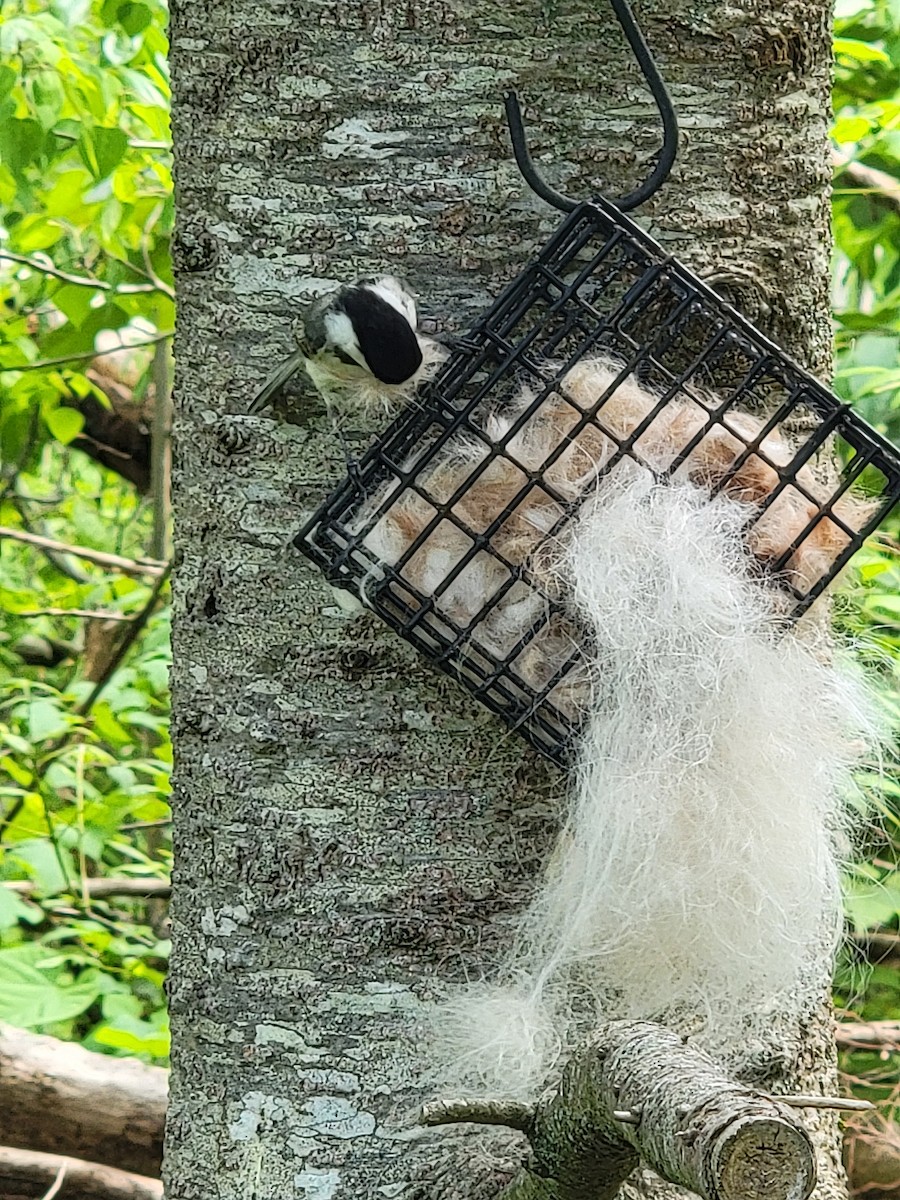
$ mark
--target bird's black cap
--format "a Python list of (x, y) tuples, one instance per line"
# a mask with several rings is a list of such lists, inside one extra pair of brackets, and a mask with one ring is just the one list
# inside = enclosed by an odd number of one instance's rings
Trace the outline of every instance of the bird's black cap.
[(417, 337), (407, 318), (381, 296), (368, 288), (356, 286), (348, 288), (338, 304), (350, 319), (361, 351), (371, 373), (384, 384), (400, 384), (411, 378), (422, 364), (423, 356)]

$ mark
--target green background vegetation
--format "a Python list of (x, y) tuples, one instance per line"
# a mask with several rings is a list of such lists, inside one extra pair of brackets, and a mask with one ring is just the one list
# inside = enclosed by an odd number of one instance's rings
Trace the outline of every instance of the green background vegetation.
[[(66, 400), (98, 393), (87, 371), (98, 337), (117, 331), (144, 348), (134, 394), (139, 401), (153, 381), (153, 353), (175, 324), (170, 257), (172, 198), (164, 4), (157, 0), (6, 0), (0, 22), (0, 297), (6, 306), (0, 348), (0, 525), (136, 560), (160, 549), (152, 501), (69, 445), (82, 430), (82, 417)], [(30, 891), (0, 887), (0, 1020), (81, 1041), (89, 1047), (165, 1063), (169, 1044), (162, 986), (168, 953), (164, 902), (90, 896), (88, 881), (106, 876), (168, 879), (170, 853), (167, 798), (171, 753), (168, 735), (169, 612), (157, 577), (115, 570), (5, 538), (0, 543), (0, 883), (28, 883)], [(894, 0), (841, 0), (836, 19), (834, 266), (837, 389), (872, 423), (900, 443), (900, 5)], [(866, 640), (866, 652), (882, 680), (884, 703), (900, 727), (900, 573), (898, 519), (864, 550), (838, 605), (839, 621)], [(897, 929), (900, 916), (900, 778), (889, 769), (883, 780), (873, 764), (863, 777), (870, 800), (866, 857), (847, 876), (848, 927), (858, 936)], [(87, 620), (64, 613), (76, 610), (147, 620), (138, 639), (98, 687), (85, 676)], [(839, 976), (838, 999), (869, 1018), (900, 1015), (896, 966), (864, 966), (852, 949)], [(856, 1054), (844, 1064), (871, 1095), (892, 1096), (897, 1073)]]
[[(150, 554), (154, 513), (131, 486), (66, 445), (81, 432), (82, 418), (64, 399), (97, 391), (86, 374), (98, 333), (125, 330), (130, 341), (151, 341), (174, 326), (170, 253), (172, 198), (165, 4), (116, 0), (12, 0), (0, 17), (0, 296), (7, 309), (0, 333), (0, 523), (75, 545), (137, 558)], [(76, 608), (130, 618), (144, 611), (155, 580), (113, 572), (67, 555), (46, 556), (31, 546), (3, 540), (0, 580), (0, 881), (32, 881), (35, 894), (26, 896), (0, 887), (0, 1020), (84, 1042), (88, 1047), (164, 1062), (169, 1049), (163, 985), (168, 950), (164, 910), (120, 897), (92, 900), (83, 881), (102, 875), (166, 878), (169, 870), (168, 609), (155, 609), (136, 645), (85, 713), (95, 682), (83, 679), (85, 622), (79, 618), (28, 614)], [(42, 648), (35, 638), (49, 639), (56, 665), (25, 665)]]

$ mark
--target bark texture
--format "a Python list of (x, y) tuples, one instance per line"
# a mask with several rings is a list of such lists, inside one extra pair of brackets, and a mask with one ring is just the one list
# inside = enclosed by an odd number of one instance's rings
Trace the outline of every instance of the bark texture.
[(145, 1176), (159, 1174), (167, 1093), (167, 1071), (129, 1059), (117, 1059), (85, 1050), (77, 1045), (0, 1024), (0, 1135), (7, 1146), (90, 1159)]
[[(420, 1102), (434, 1093), (422, 1076), (421, 1018), (449, 986), (491, 969), (546, 857), (564, 779), (370, 616), (348, 621), (317, 574), (281, 548), (343, 471), (343, 457), (318, 402), (301, 396), (287, 425), (237, 418), (275, 356), (288, 349), (297, 308), (321, 282), (398, 269), (416, 286), (436, 328), (462, 328), (554, 228), (558, 216), (527, 194), (512, 163), (502, 118), (503, 90), (520, 89), (536, 155), (552, 183), (571, 194), (620, 193), (645, 175), (659, 139), (658, 122), (608, 8), (582, 0), (543, 3), (230, 0), (203, 6), (179, 0), (172, 13), (179, 232), (175, 482), (177, 549), (174, 698), (177, 875), (170, 993), (175, 1047), (167, 1158), (169, 1200), (208, 1197), (211, 1172), (219, 1198), (474, 1200), (496, 1196), (522, 1161), (524, 1139), (494, 1131), (421, 1132), (413, 1121)], [(637, 11), (674, 94), (685, 136), (675, 178), (641, 215), (659, 239), (715, 282), (806, 364), (825, 372), (829, 359), (827, 195), (828, 161), (829, 9), (819, 0), (644, 0)], [(825, 1017), (806, 1031), (785, 1031), (782, 1060), (761, 1047), (758, 1072), (773, 1087), (832, 1090), (833, 1035)], [(835, 1121), (828, 1115), (818, 1133), (819, 1200), (844, 1196)], [(646, 1197), (654, 1190), (644, 1172), (622, 1195)]]

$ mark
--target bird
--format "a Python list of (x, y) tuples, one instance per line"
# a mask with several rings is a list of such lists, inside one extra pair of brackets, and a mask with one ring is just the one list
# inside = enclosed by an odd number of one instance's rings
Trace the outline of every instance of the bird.
[(405, 282), (395, 276), (364, 277), (351, 284), (344, 284), (316, 300), (307, 311), (297, 349), (272, 372), (254, 396), (247, 412), (254, 415), (264, 410), (294, 374), (302, 368), (326, 402), (358, 412), (391, 415), (410, 401), (417, 389), (446, 357), (446, 350), (434, 340), (419, 334), (416, 298)]

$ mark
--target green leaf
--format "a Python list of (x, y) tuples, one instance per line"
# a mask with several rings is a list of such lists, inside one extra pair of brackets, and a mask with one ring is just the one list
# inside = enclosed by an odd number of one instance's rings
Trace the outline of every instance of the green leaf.
[(122, 159), (128, 145), (127, 135), (121, 129), (98, 126), (91, 130), (84, 128), (78, 143), (79, 152), (85, 164), (97, 180), (102, 180), (109, 176)]
[(116, 719), (107, 703), (97, 704), (92, 717), (94, 732), (114, 749), (132, 743), (132, 734)]
[(152, 13), (148, 6), (142, 3), (136, 3), (126, 0), (126, 3), (120, 5), (118, 9), (117, 18), (124, 31), (131, 36), (135, 36), (144, 30), (150, 23), (152, 19)]
[[(25, 408), (16, 410), (0, 411), (0, 460), (6, 463), (19, 461), (29, 441), (32, 425), (32, 414)], [(4, 398), (4, 405), (8, 402)]]
[(6, 64), (0, 67), (0, 97), (5, 97), (17, 83), (19, 79), (19, 73)]
[(100, 973), (94, 970), (84, 970), (74, 979), (68, 978), (63, 972), (42, 970), (40, 964), (47, 957), (47, 951), (40, 944), (30, 943), (10, 949), (0, 950), (0, 1020), (24, 1028), (34, 1028), (77, 1017), (93, 1004), (101, 994)]
[(891, 61), (890, 57), (884, 50), (870, 42), (841, 37), (834, 40), (833, 46), (835, 55), (847, 57), (859, 62), (878, 62), (890, 65)]
[(870, 121), (861, 116), (853, 115), (838, 119), (832, 129), (832, 136), (835, 142), (840, 145), (848, 143), (855, 143), (868, 135), (872, 127)]
[(54, 846), (49, 839), (34, 838), (15, 843), (9, 852), (20, 867), (36, 885), (40, 893), (54, 895), (69, 889), (69, 884), (61, 868)]
[(52, 299), (53, 303), (68, 319), (76, 328), (81, 326), (91, 310), (94, 299), (98, 294), (100, 290), (85, 286), (70, 284), (65, 284), (54, 292)]
[[(0, 744), (8, 746), (19, 754), (30, 755), (35, 748), (17, 733), (13, 733), (10, 727), (4, 725), (0, 725)], [(4, 593), (0, 588), (0, 600), (4, 598)]]
[[(14, 226), (14, 246), (21, 253), (30, 254), (38, 250), (48, 250), (63, 238), (64, 232), (59, 224), (43, 215), (32, 214), (24, 217)], [(41, 271), (36, 267), (35, 274), (40, 277)]]
[(31, 86), (32, 95), (41, 126), (46, 130), (53, 126), (61, 113), (65, 101), (64, 93), (60, 79), (56, 72), (46, 70), (35, 73)]
[(13, 928), (22, 920), (33, 923), (34, 909), (25, 903), (16, 892), (0, 885), (0, 932)]
[(134, 1017), (123, 1015), (93, 1030), (93, 1040), (101, 1045), (126, 1051), (133, 1055), (147, 1055), (157, 1058), (165, 1058), (170, 1052), (170, 1039), (168, 1025), (160, 1025)]
[(0, 759), (0, 768), (12, 779), (23, 788), (27, 788), (33, 783), (34, 779), (32, 772), (19, 764), (12, 758), (8, 756), (2, 756)]
[(68, 729), (69, 723), (67, 715), (54, 700), (46, 697), (29, 702), (27, 712), (27, 724), (28, 736), (32, 742), (38, 743), (60, 735)]
[(900, 911), (900, 873), (894, 873), (882, 880), (855, 878), (848, 882), (845, 888), (845, 906), (847, 914), (857, 933), (879, 926), (888, 924), (895, 919)]
[(109, 1022), (113, 1022), (125, 1017), (139, 1019), (143, 1010), (143, 1006), (138, 998), (131, 992), (127, 990), (107, 993), (102, 1000), (102, 1010), (104, 1018)]
[(14, 173), (21, 175), (24, 169), (43, 155), (46, 143), (46, 134), (41, 124), (37, 120), (30, 118), (8, 119), (0, 123), (0, 144), (3, 148), (3, 160), (8, 169)]
[(57, 440), (68, 445), (82, 430), (84, 426), (84, 416), (75, 409), (61, 405), (45, 413), (45, 421), (49, 430)]

